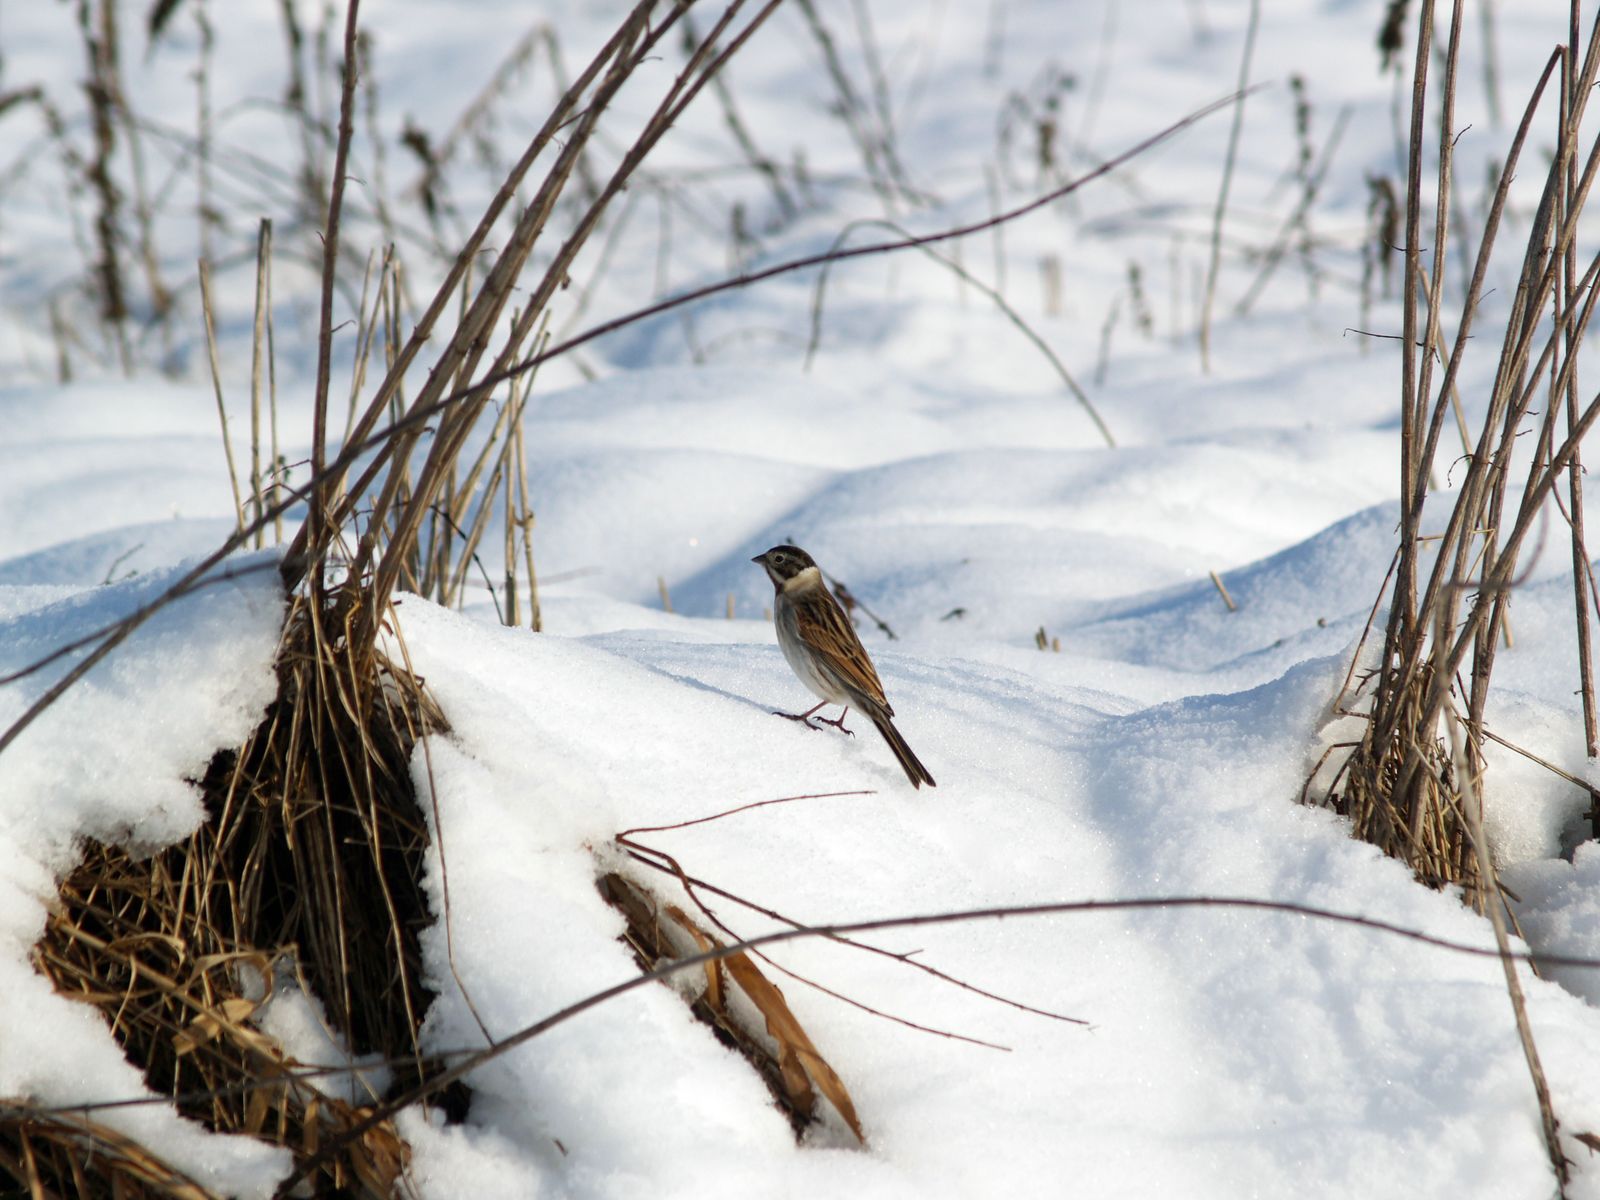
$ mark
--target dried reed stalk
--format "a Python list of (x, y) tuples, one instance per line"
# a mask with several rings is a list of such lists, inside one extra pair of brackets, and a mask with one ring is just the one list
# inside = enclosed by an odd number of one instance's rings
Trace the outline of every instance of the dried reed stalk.
[(1220, 264), (1223, 227), (1242, 127), (1244, 110), (1243, 96), (1249, 88), (1249, 79), (1253, 53), (1260, 22), (1260, 0), (1250, 0), (1250, 8), (1240, 62), (1237, 89), (1241, 96), (1240, 103), (1235, 107), (1212, 224), (1209, 255), (1198, 333), (1202, 369), (1209, 374), (1211, 318)]
[[(1489, 680), (1521, 549), (1554, 487), (1571, 465), (1583, 435), (1600, 413), (1594, 404), (1556, 419), (1593, 306), (1593, 296), (1563, 312), (1559, 325), (1546, 328), (1536, 317), (1550, 301), (1575, 230), (1577, 213), (1600, 158), (1596, 145), (1566, 207), (1553, 202), (1572, 165), (1583, 100), (1575, 99), (1565, 117), (1562, 151), (1548, 171), (1546, 199), (1530, 234), (1518, 292), (1507, 326), (1486, 419), (1468, 460), (1459, 495), (1443, 535), (1425, 538), (1420, 527), (1432, 462), (1447, 418), (1510, 182), (1544, 90), (1567, 50), (1554, 53), (1523, 114), (1487, 219), (1455, 339), (1437, 389), (1432, 386), (1430, 356), (1418, 360), (1408, 341), (1402, 419), (1402, 487), (1401, 546), (1382, 655), (1372, 684), (1369, 723), (1359, 747), (1334, 782), (1332, 800), (1355, 819), (1357, 832), (1409, 863), (1431, 884), (1464, 883), (1477, 895), (1481, 885), (1461, 827), (1462, 815), (1443, 736), (1450, 694), (1467, 670), (1463, 709), (1479, 745)], [(1546, 451), (1536, 457), (1514, 503), (1507, 470), (1546, 371), (1560, 384), (1540, 423)], [(1407, 255), (1407, 293), (1416, 304), (1428, 295), (1425, 344), (1443, 344), (1437, 328), (1446, 236), (1436, 228), (1433, 272), (1424, 271), (1415, 252)], [(1460, 14), (1452, 25), (1444, 88), (1451, 93)], [(1593, 39), (1577, 85), (1591, 87), (1597, 65)], [(1567, 294), (1583, 295), (1600, 270), (1598, 257)], [(1420, 204), (1411, 199), (1407, 220), (1414, 237), (1420, 231)], [(1419, 48), (1417, 95), (1420, 104), (1428, 54)], [(1413, 187), (1420, 185), (1421, 144), (1413, 148)], [(1407, 307), (1407, 339), (1419, 336), (1413, 309)], [(1443, 187), (1436, 225), (1447, 221)], [(1434, 628), (1456, 631), (1449, 639), (1431, 637)]]
[[(1505, 162), (1464, 296), (1455, 343), (1435, 389), (1431, 348), (1442, 345), (1440, 323), (1451, 209), (1453, 116), (1463, 5), (1454, 5), (1443, 67), (1431, 273), (1421, 263), (1424, 104), (1433, 43), (1432, 0), (1424, 0), (1418, 19), (1407, 198), (1401, 437), (1401, 537), (1381, 659), (1367, 681), (1364, 734), (1327, 791), (1330, 802), (1351, 817), (1356, 833), (1409, 864), (1419, 880), (1433, 887), (1461, 885), (1468, 900), (1494, 922), (1558, 1193), (1564, 1196), (1568, 1175), (1555, 1116), (1507, 947), (1502, 892), (1485, 837), (1481, 817), (1486, 704), (1522, 551), (1564, 479), (1574, 508), (1571, 523), (1586, 737), (1592, 755), (1594, 701), (1588, 645), (1587, 575), (1577, 475), (1581, 440), (1600, 415), (1600, 396), (1580, 407), (1576, 386), (1577, 356), (1595, 306), (1600, 254), (1579, 274), (1575, 248), (1578, 220), (1600, 164), (1600, 138), (1582, 154), (1582, 118), (1600, 66), (1600, 20), (1596, 21), (1579, 68), (1578, 0), (1571, 4), (1570, 36), (1551, 56), (1524, 112)], [(1457, 411), (1456, 382), (1513, 175), (1547, 85), (1560, 68), (1557, 147), (1529, 233), (1483, 420), (1443, 534), (1424, 534), (1422, 522), (1433, 462), (1448, 412)], [(1513, 457), (1523, 433), (1533, 433), (1534, 454), (1520, 481), (1512, 479)]]
[[(688, 103), (773, 11), (778, 0), (771, 0), (733, 31), (746, 3), (738, 0), (723, 11), (690, 56), (687, 68), (672, 82), (620, 163), (592, 201), (580, 205), (572, 229), (528, 297), (491, 362), (484, 363), (490, 339), (533, 248), (545, 234), (564, 191), (611, 100), (682, 15), (680, 7), (658, 14), (653, 3), (636, 4), (619, 30), (574, 83), (511, 172), (412, 337), (350, 433), (353, 440), (365, 438), (387, 412), (399, 382), (486, 236), (540, 151), (561, 131), (561, 147), (531, 202), (525, 206), (477, 292), (467, 300), (454, 333), (408, 411), (430, 411), (453, 385), (452, 399), (437, 410), (437, 428), (421, 469), (413, 477), (401, 469), (422, 436), (421, 425), (398, 432), (381, 446), (360, 478), (340, 495), (333, 481), (318, 491), (312, 508), (330, 514), (325, 530), (306, 529), (290, 551), (285, 573), (292, 582), (305, 568), (305, 557), (318, 561), (317, 539), (345, 526), (357, 503), (378, 483), (371, 519), (357, 546), (350, 569), (357, 578), (371, 575), (372, 601), (357, 640), (370, 645), (376, 635), (375, 620), (415, 556), (426, 519), (439, 513), (438, 502), (454, 489), (457, 504), (470, 490), (456, 477), (460, 457), (494, 392), (564, 281), (576, 254), (599, 224), (605, 210)], [(437, 559), (424, 570), (424, 582), (452, 577), (449, 561)]]

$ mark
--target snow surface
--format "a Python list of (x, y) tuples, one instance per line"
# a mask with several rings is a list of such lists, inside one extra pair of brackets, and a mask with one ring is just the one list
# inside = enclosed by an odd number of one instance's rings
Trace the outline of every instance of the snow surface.
[[(433, 1049), (483, 1044), (455, 975), (496, 1037), (636, 973), (595, 876), (627, 869), (612, 836), (780, 797), (809, 797), (642, 838), (705, 879), (805, 923), (1059, 899), (1226, 894), (1303, 901), (1489, 947), (1487, 925), (1295, 798), (1322, 751), (1351, 732), (1329, 713), (1395, 546), (1397, 352), (1348, 330), (1400, 328), (1394, 301), (1358, 302), (1368, 174), (1395, 172), (1398, 83), (1376, 69), (1374, 6), (1297, 0), (1266, 5), (1255, 74), (1274, 85), (1249, 99), (1209, 372), (1201, 373), (1192, 332), (1229, 115), (1216, 116), (1066, 203), (962, 247), (962, 264), (999, 288), (1085, 384), (1120, 445), (1108, 450), (1050, 366), (982, 296), (920, 256), (863, 262), (832, 273), (814, 367), (803, 369), (815, 279), (796, 275), (633, 327), (594, 345), (542, 372), (525, 417), (546, 633), (499, 628), (481, 591), (458, 614), (403, 596), (397, 627), (453, 729), (419, 747), (413, 774), (436, 810), (451, 894), (454, 973), (440, 924), (426, 934)], [(475, 1072), (471, 1116), (453, 1127), (418, 1109), (401, 1118), (421, 1196), (1110, 1196), (1547, 1197), (1554, 1189), (1499, 964), (1284, 914), (1212, 910), (1081, 915), (926, 928), (869, 939), (1003, 996), (1090, 1022), (1074, 1026), (1002, 1006), (881, 957), (822, 942), (791, 942), (771, 957), (863, 1005), (1008, 1049), (988, 1049), (894, 1024), (779, 975), (788, 1002), (855, 1096), (867, 1149), (831, 1117), (797, 1145), (760, 1082), (663, 988), (639, 988)], [(143, 1084), (89, 1010), (53, 997), (26, 960), (61, 872), (85, 835), (150, 849), (185, 836), (201, 815), (189, 778), (246, 734), (268, 700), (280, 607), (269, 559), (248, 559), (143, 630), (0, 757), (0, 1096), (67, 1104), (143, 1095)], [(0, 674), (139, 605), (232, 527), (232, 506), (201, 342), (185, 334), (168, 364), (182, 376), (47, 382), (53, 352), (41, 311), (25, 312), (0, 337)], [(1013, 96), (1037, 107), (1065, 69), (1069, 169), (1080, 170), (1233, 88), (1248, 4), (1170, 0), (1147, 22), (1126, 5), (874, 5), (905, 160), (940, 204), (897, 219), (927, 230), (989, 214), (988, 168), (1011, 204), (1049, 185), (1021, 149), (1004, 156), (998, 131)], [(663, 252), (654, 215), (638, 217), (590, 303), (590, 321), (727, 272), (726, 207), (748, 205), (755, 264), (820, 251), (876, 201), (836, 180), (860, 173), (804, 27), (785, 9), (731, 67), (747, 122), (784, 157), (801, 148), (823, 202), (785, 229), (749, 173), (711, 177)], [(940, 784), (914, 793), (872, 730), (808, 732), (769, 714), (810, 703), (772, 641), (769, 585), (749, 556), (792, 538), (888, 622), (896, 637), (862, 626), (904, 733)], [(1533, 946), (1600, 956), (1597, 861), (1577, 787), (1491, 746), (1488, 823)], [(529, 5), (372, 4), (382, 124), (442, 127), (474, 97)], [(1512, 605), (1516, 642), (1498, 658), (1491, 727), (1583, 778), (1570, 587), (1558, 525)], [(1523, 986), (1564, 1134), (1600, 1129), (1600, 975), (1566, 968)], [(288, 162), (292, 139), (273, 115), (277, 5), (257, 0), (218, 24), (217, 106), (224, 135)], [(1317, 275), (1287, 259), (1250, 316), (1231, 314), (1295, 197), (1292, 73), (1303, 76), (1318, 140), (1346, 104), (1352, 115), (1314, 215)], [(145, 1107), (102, 1114), (220, 1192), (267, 1194), (288, 1157)], [(291, 476), (303, 478), (313, 349), (309, 276), (289, 260), (278, 275), (281, 420)], [(41, 288), (75, 251), (41, 170), (6, 194), (6, 279)], [(7, 10), (7, 75), (78, 87), (70, 11), (40, 5)], [(1496, 5), (1501, 86), (1517, 106), (1565, 24), (1564, 4)], [(224, 380), (241, 462), (252, 278), (219, 271)], [(185, 121), (192, 28), (129, 70), (138, 105)], [(718, 111), (700, 103), (660, 149), (661, 178), (735, 163)], [(266, 1024), (303, 1061), (337, 1061), (314, 999), (279, 979)], [(1461, 390), (1479, 414), (1514, 269), (1498, 265)], [(1505, 143), (1476, 82), (1461, 94), (1461, 179), (1476, 180)], [(547, 3), (573, 62), (604, 37), (617, 6)], [(547, 80), (533, 71), (493, 134), (507, 148), (542, 114)], [(56, 676), (46, 671), (0, 689), (0, 722), (19, 714)], [(1574, 1197), (1600, 1197), (1600, 1173), (1569, 1135)], [(464, 159), (456, 180), (465, 214), (493, 181)], [(1039, 263), (1053, 255), (1064, 270), (1060, 311), (1048, 311)], [(773, 924), (722, 900), (717, 914), (745, 935)], [(19, 116), (0, 126), (7, 161), (34, 135)], [(1129, 268), (1138, 266), (1152, 331), (1139, 332)], [(289, 201), (265, 184), (248, 200), (277, 216)], [(1481, 79), (1482, 59), (1469, 36), (1462, 79)], [(352, 218), (352, 261), (377, 235)], [(821, 5), (840, 34), (854, 7)], [(438, 857), (427, 882), (443, 910)]]

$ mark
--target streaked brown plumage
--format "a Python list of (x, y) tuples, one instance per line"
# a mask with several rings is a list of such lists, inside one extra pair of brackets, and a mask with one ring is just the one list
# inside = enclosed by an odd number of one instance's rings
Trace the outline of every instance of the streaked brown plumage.
[(827, 704), (840, 704), (845, 710), (837, 720), (814, 718), (849, 733), (842, 723), (851, 706), (864, 713), (879, 731), (915, 787), (937, 784), (892, 723), (893, 712), (875, 669), (850, 620), (829, 589), (814, 561), (805, 551), (782, 544), (751, 560), (764, 567), (775, 588), (774, 618), (779, 644), (794, 673), (822, 702), (802, 714), (776, 713), (810, 726), (814, 714)]

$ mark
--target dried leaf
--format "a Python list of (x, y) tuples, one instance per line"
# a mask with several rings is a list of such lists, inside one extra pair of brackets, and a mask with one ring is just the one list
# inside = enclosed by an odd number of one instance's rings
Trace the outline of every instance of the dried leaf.
[[(666, 910), (669, 916), (681, 926), (695, 941), (701, 952), (707, 952), (720, 947), (721, 943), (704, 931), (677, 906), (669, 905)], [(719, 1013), (725, 1013), (725, 1000), (722, 989), (721, 962), (708, 962), (704, 967), (707, 980), (706, 1001), (713, 1010)]]
[(244, 1127), (244, 1131), (253, 1134), (258, 1134), (264, 1129), (271, 1107), (271, 1101), (266, 1088), (256, 1088), (251, 1091), (247, 1100)]
[(222, 1024), (214, 1014), (208, 1011), (200, 1014), (184, 1029), (173, 1035), (174, 1052), (179, 1058), (192, 1052), (198, 1047), (216, 1038), (221, 1032)]
[[(391, 1123), (386, 1121), (361, 1135), (357, 1146), (350, 1149), (350, 1160), (356, 1174), (372, 1195), (393, 1195), (395, 1186), (409, 1165), (410, 1146), (397, 1136)], [(348, 1125), (370, 1114), (370, 1108), (358, 1108), (341, 1115), (341, 1120)]]
[(833, 1105), (860, 1142), (865, 1143), (865, 1137), (849, 1093), (839, 1076), (820, 1054), (790, 1009), (780, 989), (763, 975), (746, 954), (741, 953), (724, 960), (730, 975), (762, 1013), (766, 1021), (768, 1031), (780, 1044), (780, 1065), (787, 1085), (791, 1075), (791, 1062), (813, 1081)]
[[(732, 1034), (759, 1068), (792, 1111), (808, 1118), (815, 1110), (815, 1090), (821, 1090), (862, 1144), (866, 1141), (851, 1096), (840, 1077), (818, 1051), (788, 1005), (780, 989), (762, 973), (748, 955), (741, 953), (708, 966), (706, 1002), (718, 1016), (723, 1031)], [(648, 966), (674, 953), (661, 933), (655, 914), (662, 912), (687, 934), (702, 954), (724, 945), (675, 905), (656, 906), (641, 888), (617, 874), (608, 874), (599, 881), (602, 894), (630, 920), (629, 942), (639, 949), (642, 940), (652, 943), (651, 953), (643, 959)], [(741, 989), (763, 1016), (767, 1033), (777, 1043), (776, 1061), (728, 1012), (722, 967), (733, 984)]]

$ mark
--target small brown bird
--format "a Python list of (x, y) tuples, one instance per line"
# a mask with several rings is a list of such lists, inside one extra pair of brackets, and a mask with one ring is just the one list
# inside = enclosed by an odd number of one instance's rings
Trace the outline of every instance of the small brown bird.
[(811, 717), (827, 704), (840, 704), (844, 710), (837, 720), (815, 719), (851, 734), (843, 722), (851, 706), (866, 714), (888, 744), (914, 787), (937, 784), (892, 723), (893, 710), (887, 701), (880, 679), (848, 616), (828, 588), (817, 565), (805, 551), (790, 545), (780, 545), (751, 560), (764, 568), (775, 587), (774, 619), (779, 646), (795, 674), (821, 702), (803, 714), (774, 713), (813, 727)]

